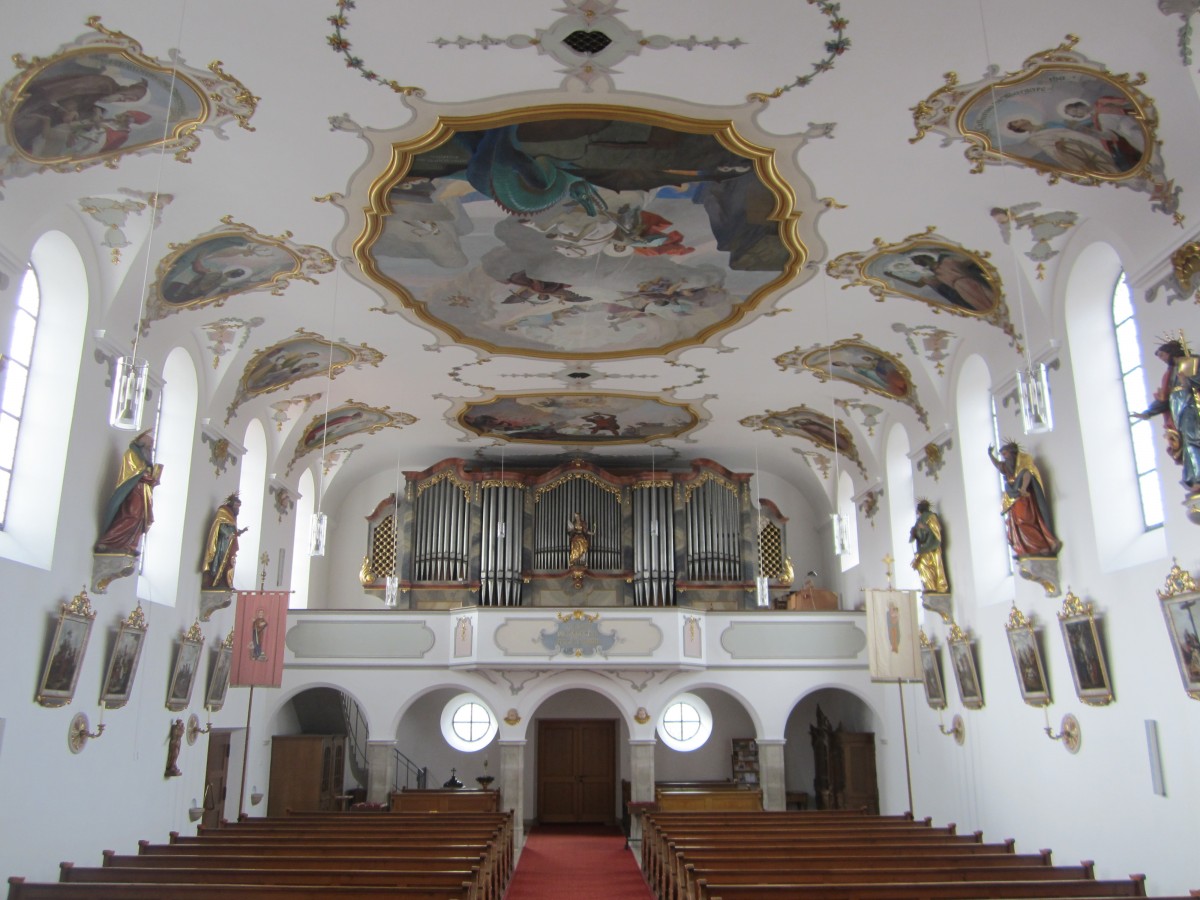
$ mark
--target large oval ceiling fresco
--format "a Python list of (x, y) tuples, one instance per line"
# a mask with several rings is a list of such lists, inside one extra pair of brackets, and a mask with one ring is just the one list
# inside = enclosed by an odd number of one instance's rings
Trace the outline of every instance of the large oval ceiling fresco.
[(547, 107), (499, 116), (443, 119), (422, 138), (394, 145), (392, 167), (372, 185), (366, 228), (354, 248), (365, 272), (425, 323), (463, 343), (488, 351), (551, 358), (608, 358), (663, 354), (702, 343), (736, 324), (774, 289), (788, 283), (805, 262), (806, 250), (797, 236), (794, 194), (777, 172), (771, 150), (741, 139), (730, 122), (702, 121), (655, 112), (615, 107)]

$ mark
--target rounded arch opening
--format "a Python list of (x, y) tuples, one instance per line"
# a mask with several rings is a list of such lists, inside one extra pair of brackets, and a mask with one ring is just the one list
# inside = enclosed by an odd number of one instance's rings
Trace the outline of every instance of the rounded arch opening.
[(866, 807), (873, 812), (879, 812), (879, 793), (875, 754), (875, 737), (880, 732), (882, 723), (877, 713), (858, 694), (836, 687), (822, 687), (806, 695), (795, 704), (785, 726), (785, 786), (790, 805), (813, 809), (840, 809)]

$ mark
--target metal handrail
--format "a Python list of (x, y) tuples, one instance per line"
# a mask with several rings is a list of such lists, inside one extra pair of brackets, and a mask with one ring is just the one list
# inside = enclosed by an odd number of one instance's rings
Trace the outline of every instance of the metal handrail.
[[(428, 781), (428, 768), (419, 766), (399, 750), (393, 748), (395, 763), (392, 790), (407, 789), (425, 789)], [(403, 784), (401, 784), (401, 772), (403, 772)]]

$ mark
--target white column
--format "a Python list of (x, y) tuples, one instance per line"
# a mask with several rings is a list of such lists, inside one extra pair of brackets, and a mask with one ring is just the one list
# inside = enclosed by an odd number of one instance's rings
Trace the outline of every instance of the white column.
[(366, 750), (368, 774), (366, 802), (388, 804), (390, 791), (394, 788), (395, 766), (393, 752), (395, 748), (395, 741), (368, 741)]
[(512, 811), (514, 834), (514, 848), (519, 849), (524, 843), (524, 754), (526, 741), (499, 741), (500, 753), (500, 781), (501, 801), (503, 809)]
[(780, 739), (760, 739), (756, 741), (759, 753), (760, 779), (763, 792), (763, 805), (765, 810), (784, 810), (786, 806), (786, 786), (784, 764), (784, 747), (787, 741)]

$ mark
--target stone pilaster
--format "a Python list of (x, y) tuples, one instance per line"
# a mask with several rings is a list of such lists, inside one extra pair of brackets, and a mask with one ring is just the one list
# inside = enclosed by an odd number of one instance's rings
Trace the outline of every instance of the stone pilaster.
[(524, 841), (524, 789), (525, 749), (526, 741), (499, 741), (500, 753), (500, 784), (502, 809), (512, 811), (514, 832), (514, 848), (520, 848)]
[(758, 747), (760, 772), (760, 781), (763, 792), (763, 805), (766, 810), (784, 810), (786, 806), (786, 787), (784, 761), (784, 749), (786, 741), (781, 739), (771, 740), (758, 739), (756, 742)]
[(368, 773), (367, 786), (367, 802), (376, 803), (389, 803), (389, 794), (393, 787), (395, 773), (394, 769), (395, 765), (393, 753), (395, 746), (395, 741), (367, 741), (366, 753)]

